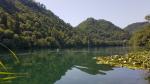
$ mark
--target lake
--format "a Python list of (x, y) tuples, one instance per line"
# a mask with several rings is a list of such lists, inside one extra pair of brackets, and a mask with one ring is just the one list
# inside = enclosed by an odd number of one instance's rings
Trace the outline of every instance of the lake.
[[(4, 64), (7, 64), (8, 70), (9, 71), (16, 73), (26, 73), (25, 75), (20, 76), (16, 76), (16, 78), (10, 81), (0, 81), (0, 83), (5, 84), (150, 84), (150, 81), (149, 81), (145, 79), (147, 74), (147, 72), (146, 71), (138, 70), (134, 70), (125, 68), (113, 67), (109, 65), (100, 64), (96, 64), (96, 60), (92, 58), (94, 57), (101, 56), (107, 56), (119, 54), (124, 54), (132, 51), (132, 50), (126, 47), (102, 47), (104, 48), (84, 49), (70, 49), (50, 50), (34, 50), (18, 52), (17, 53), (21, 62), (20, 64), (16, 65), (11, 61), (11, 59)], [(2, 54), (3, 56), (7, 56), (7, 54)]]

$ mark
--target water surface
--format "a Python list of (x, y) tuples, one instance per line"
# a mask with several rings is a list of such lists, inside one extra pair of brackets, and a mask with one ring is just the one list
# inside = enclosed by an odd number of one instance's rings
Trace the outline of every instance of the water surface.
[(38, 50), (34, 51), (18, 52), (17, 53), (22, 63), (18, 65), (14, 65), (11, 61), (8, 61), (7, 65), (9, 68), (10, 66), (9, 71), (13, 72), (22, 73), (28, 73), (28, 75), (23, 77), (18, 77), (10, 82), (6, 83), (13, 84), (150, 84), (148, 80), (145, 80), (146, 74), (148, 74), (144, 71), (140, 70), (133, 70), (125, 68), (111, 67), (113, 66), (101, 64), (96, 64), (96, 60), (93, 59), (93, 57), (100, 56), (105, 56), (119, 54), (124, 54), (130, 51), (132, 51), (125, 47), (108, 47), (106, 48), (86, 49), (72, 49), (52, 50)]

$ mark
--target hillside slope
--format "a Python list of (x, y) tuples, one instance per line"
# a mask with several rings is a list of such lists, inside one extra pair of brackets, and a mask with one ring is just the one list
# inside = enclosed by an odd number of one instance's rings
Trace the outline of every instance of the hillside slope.
[(139, 30), (134, 33), (133, 34), (130, 40), (130, 44), (132, 44), (134, 46), (142, 46), (143, 47), (144, 46), (148, 48), (150, 48), (150, 24), (148, 24), (144, 26), (143, 25), (142, 29)]
[(119, 44), (118, 45), (122, 43), (124, 39), (125, 40), (128, 39), (128, 33), (123, 30), (120, 28), (116, 26), (112, 23), (108, 21), (102, 19), (98, 20), (97, 20), (93, 18), (88, 18), (88, 19), (79, 24), (76, 29), (77, 30), (80, 32), (82, 32), (84, 34), (89, 35), (89, 37), (91, 41), (91, 43), (93, 43), (95, 45), (101, 45), (99, 44), (106, 45), (115, 45)]
[(32, 47), (62, 47), (66, 45), (67, 45), (66, 42), (68, 40), (72, 30), (72, 26), (71, 26), (52, 13), (51, 11), (46, 9), (44, 5), (36, 2), (33, 1), (35, 0), (0, 0), (0, 42), (1, 42), (10, 47), (19, 47), (23, 48)]
[(56, 48), (77, 47), (87, 47), (88, 45), (93, 46), (115, 46), (122, 45), (124, 41), (124, 40), (128, 39), (128, 33), (116, 26), (110, 22), (105, 20), (96, 20), (92, 18), (88, 18), (87, 21), (82, 22), (77, 28), (73, 28), (70, 24), (66, 23), (52, 12), (51, 11), (46, 9), (46, 7), (42, 4), (38, 3), (33, 0), (0, 0), (0, 42), (6, 45), (10, 48), (34, 48), (34, 47), (38, 48), (43, 47), (52, 48)]
[(131, 24), (124, 28), (124, 30), (129, 32), (131, 34), (137, 31), (138, 31), (138, 30), (143, 28), (143, 26), (148, 24), (148, 22), (139, 22)]

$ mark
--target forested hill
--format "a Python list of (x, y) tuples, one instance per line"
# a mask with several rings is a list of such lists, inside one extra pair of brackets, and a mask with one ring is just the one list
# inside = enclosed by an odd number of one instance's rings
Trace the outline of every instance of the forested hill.
[(124, 30), (129, 32), (131, 34), (139, 30), (140, 29), (142, 29), (146, 24), (147, 26), (148, 22), (139, 22), (131, 24), (124, 28)]
[(144, 26), (139, 30), (134, 33), (133, 32), (132, 38), (131, 36), (129, 43), (130, 41), (130, 45), (131, 44), (134, 46), (142, 46), (143, 47), (144, 46), (150, 49), (150, 23), (148, 23), (148, 24)]
[(121, 29), (117, 27), (110, 22), (103, 20), (98, 20), (88, 19), (87, 22), (84, 22), (79, 25), (78, 28), (73, 28), (70, 24), (66, 23), (53, 13), (49, 10), (47, 10), (45, 6), (42, 4), (38, 3), (33, 0), (0, 0), (0, 43), (2, 43), (6, 45), (10, 48), (24, 48), (45, 47), (52, 48), (73, 47), (85, 46), (89, 45), (94, 46), (122, 45), (123, 40), (126, 40), (128, 37), (127, 33)]
[(97, 20), (93, 18), (88, 18), (88, 19), (79, 24), (76, 29), (84, 34), (86, 34), (90, 36), (91, 37), (89, 37), (94, 44), (98, 45), (102, 43), (103, 46), (105, 43), (110, 45), (115, 44), (116, 44), (116, 45), (121, 43), (122, 45), (123, 40), (124, 40), (128, 39), (129, 35), (128, 37), (128, 32), (127, 32), (116, 26), (112, 23), (108, 21), (102, 19), (98, 20)]
[(46, 9), (44, 5), (33, 1), (34, 0), (0, 0), (0, 38), (1, 42), (10, 47), (19, 47), (23, 48), (28, 47), (59, 47), (67, 45), (65, 44), (68, 39), (70, 39), (72, 28), (72, 26), (71, 26), (60, 19), (49, 10)]

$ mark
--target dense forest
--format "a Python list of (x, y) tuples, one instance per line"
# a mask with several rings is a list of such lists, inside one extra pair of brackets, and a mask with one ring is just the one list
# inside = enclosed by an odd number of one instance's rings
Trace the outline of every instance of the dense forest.
[(65, 22), (55, 15), (50, 11), (46, 9), (45, 10), (45, 6), (39, 3), (37, 3), (31, 0), (0, 0), (0, 39), (2, 43), (10, 47), (18, 47), (22, 48), (37, 47), (58, 47), (66, 45), (67, 43), (69, 44), (68, 40), (73, 33), (72, 32), (72, 28), (69, 24), (65, 23)]
[(131, 37), (129, 42), (130, 42), (131, 45), (136, 46), (144, 46), (148, 48), (150, 48), (150, 24), (146, 24), (148, 25), (143, 26), (143, 28), (139, 30), (134, 33), (133, 33), (132, 37)]
[[(42, 4), (34, 1), (35, 0), (0, 0), (0, 43), (2, 43), (6, 45), (10, 48), (42, 48), (40, 47), (47, 48), (57, 48), (78, 47), (85, 47), (90, 46), (88, 47), (101, 46), (119, 46), (123, 45), (127, 43), (129, 39), (130, 36), (131, 38), (130, 42), (132, 43), (136, 43), (135, 42), (136, 41), (132, 42), (134, 37), (134, 40), (139, 35), (135, 35), (138, 34), (133, 32), (144, 27), (147, 27), (148, 23), (149, 22), (135, 23), (130, 25), (125, 28), (124, 30), (118, 27), (109, 21), (108, 21), (101, 19), (97, 20), (93, 18), (88, 18), (77, 26), (76, 27), (72, 27), (69, 23), (66, 23), (61, 19), (49, 10)], [(137, 43), (133, 45), (144, 45), (140, 43)], [(147, 37), (142, 37), (148, 39), (150, 37), (149, 36)], [(148, 30), (146, 32), (150, 31), (149, 30), (144, 28), (144, 30)], [(133, 38), (131, 34), (131, 33), (133, 33)], [(144, 40), (142, 39), (142, 41), (146, 41)], [(145, 44), (148, 45), (148, 43)]]
[(110, 46), (122, 45), (122, 42), (128, 38), (127, 34), (128, 33), (116, 26), (110, 22), (103, 20), (101, 20), (87, 19), (87, 22), (85, 21), (75, 28), (73, 28), (70, 24), (66, 23), (61, 19), (49, 10), (47, 10), (45, 6), (42, 4), (38, 3), (33, 0), (0, 0), (0, 42), (10, 47), (11, 48), (25, 48), (44, 47), (53, 48), (74, 47), (83, 47), (88, 45), (93, 46), (105, 46), (112, 45)]
[(128, 25), (125, 29), (124, 27), (124, 30), (130, 32), (130, 37), (129, 44), (133, 46), (143, 46), (141, 47), (145, 46), (146, 48), (150, 48), (150, 22), (149, 24), (150, 20), (150, 15), (146, 15), (148, 16), (145, 16), (145, 20), (146, 18), (147, 22), (139, 22)]
[(95, 46), (104, 45), (121, 45), (125, 43), (129, 36), (128, 37), (128, 32), (126, 32), (120, 28), (116, 26), (112, 23), (108, 21), (102, 19), (98, 20), (97, 20), (93, 18), (88, 18), (88, 19), (79, 24), (76, 28), (76, 30), (82, 33), (82, 34), (86, 34), (83, 36), (89, 36), (88, 38), (90, 39), (89, 43), (91, 43)]

